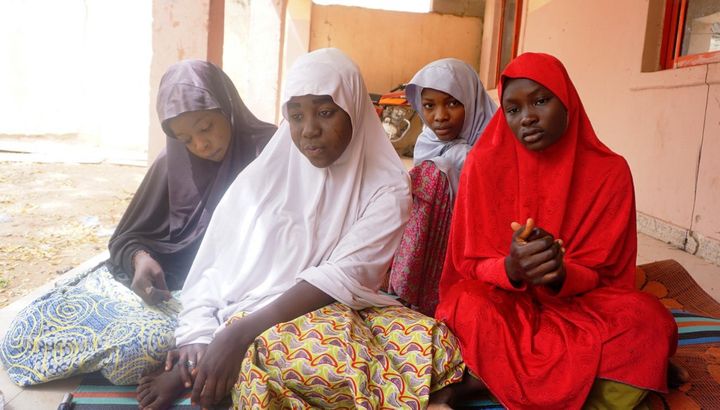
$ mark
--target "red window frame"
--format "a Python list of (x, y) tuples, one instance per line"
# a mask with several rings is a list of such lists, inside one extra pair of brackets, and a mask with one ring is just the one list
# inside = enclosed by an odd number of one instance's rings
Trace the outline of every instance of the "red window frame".
[[(501, 68), (503, 47), (503, 39), (505, 32), (505, 12), (507, 0), (501, 0), (500, 17), (498, 35), (496, 39), (498, 45), (495, 62), (495, 83), (498, 83), (503, 67)], [(519, 36), (523, 6), (523, 0), (516, 0), (516, 5), (514, 19), (513, 35), (512, 42), (511, 62), (517, 55), (519, 40)]]
[(720, 62), (720, 51), (716, 51), (694, 54), (683, 56), (679, 56), (682, 46), (685, 20), (688, 4), (688, 0), (666, 0), (666, 6), (661, 51), (661, 65), (663, 69), (670, 69), (711, 63), (716, 62)]

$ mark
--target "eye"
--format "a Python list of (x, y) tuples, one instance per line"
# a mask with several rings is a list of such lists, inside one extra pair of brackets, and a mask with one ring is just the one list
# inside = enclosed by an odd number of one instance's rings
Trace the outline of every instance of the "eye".
[(302, 121), (302, 114), (298, 113), (291, 113), (289, 116), (291, 122), (295, 122), (296, 123)]
[(423, 103), (423, 108), (427, 110), (432, 110), (434, 108), (434, 104), (432, 103)]
[(322, 110), (317, 114), (322, 118), (329, 118), (333, 115), (335, 111), (333, 110)]
[(536, 100), (535, 105), (543, 105), (547, 103), (550, 99), (549, 97), (541, 97)]
[(204, 132), (203, 133), (207, 132), (211, 129), (213, 125), (212, 123), (208, 123), (201, 127), (200, 132)]
[(510, 107), (506, 107), (505, 110), (506, 114), (511, 114), (509, 115), (515, 114), (519, 111), (517, 107), (512, 106)]
[(455, 107), (462, 106), (462, 104), (457, 100), (451, 100), (448, 104), (448, 106), (453, 108)]
[(189, 145), (191, 143), (192, 139), (191, 137), (185, 136), (184, 135), (182, 136), (176, 137), (176, 139), (185, 145)]

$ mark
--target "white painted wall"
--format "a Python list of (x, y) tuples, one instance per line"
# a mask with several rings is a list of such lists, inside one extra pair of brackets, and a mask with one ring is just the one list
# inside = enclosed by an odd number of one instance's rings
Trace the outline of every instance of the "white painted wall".
[(150, 69), (152, 4), (151, 0), (137, 0), (122, 2), (99, 0), (2, 0), (0, 6), (0, 134), (38, 135), (43, 134), (76, 134), (89, 143), (108, 148), (145, 149), (147, 143), (149, 86), (148, 78)]

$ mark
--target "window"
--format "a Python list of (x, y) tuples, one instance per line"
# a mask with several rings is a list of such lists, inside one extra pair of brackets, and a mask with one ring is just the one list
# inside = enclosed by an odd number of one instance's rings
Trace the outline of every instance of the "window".
[(720, 2), (716, 0), (666, 0), (661, 53), (661, 67), (667, 69), (716, 62), (720, 62)]
[(521, 22), (524, 4), (523, 0), (487, 0), (485, 4), (481, 58), (479, 69), (480, 78), (484, 85), (488, 89), (496, 88), (501, 73), (508, 63), (517, 56), (519, 47)]
[(519, 35), (520, 24), (522, 8), (522, 0), (503, 0), (501, 4), (498, 43), (498, 54), (496, 60), (495, 74), (496, 84), (499, 79), (501, 73), (508, 63), (517, 56)]

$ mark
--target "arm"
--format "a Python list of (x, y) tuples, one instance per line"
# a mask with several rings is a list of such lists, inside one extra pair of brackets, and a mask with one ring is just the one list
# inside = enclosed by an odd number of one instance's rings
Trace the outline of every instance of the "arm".
[(202, 408), (208, 408), (217, 403), (225, 397), (237, 380), (243, 359), (248, 348), (259, 335), (267, 329), (277, 324), (289, 321), (318, 309), (334, 302), (333, 298), (317, 288), (304, 281), (300, 281), (270, 304), (238, 320), (232, 322), (219, 332), (207, 348), (198, 366), (194, 372), (195, 379), (192, 394), (192, 402), (201, 404)]
[(233, 321), (218, 333), (208, 347), (195, 373), (192, 397), (193, 402), (208, 407), (222, 399), (232, 387), (236, 380), (247, 348), (265, 330), (279, 323), (286, 322), (337, 301), (356, 309), (377, 305), (397, 304), (395, 300), (387, 296), (378, 294), (378, 290), (382, 283), (394, 251), (398, 244), (408, 215), (409, 202), (409, 192), (398, 192), (391, 189), (376, 194), (350, 229), (341, 239), (327, 260), (315, 267), (310, 267), (297, 274), (297, 283), (268, 305), (238, 320)]
[[(134, 273), (133, 258), (136, 253), (141, 250), (151, 253), (147, 246), (143, 243), (143, 239), (150, 235), (167, 232), (168, 226), (168, 210), (169, 198), (167, 188), (167, 157), (164, 150), (148, 170), (116, 228), (108, 244), (111, 262), (131, 277)], [(157, 189), (157, 186), (164, 186), (166, 189)]]

